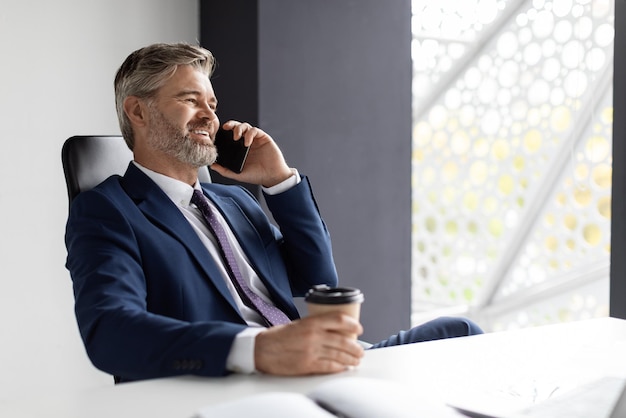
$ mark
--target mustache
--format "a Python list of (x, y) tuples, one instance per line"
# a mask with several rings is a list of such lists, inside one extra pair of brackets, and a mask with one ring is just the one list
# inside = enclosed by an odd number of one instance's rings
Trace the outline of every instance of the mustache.
[(192, 130), (210, 130), (212, 123), (210, 122), (206, 123), (191, 123), (187, 125), (187, 129), (191, 131)]

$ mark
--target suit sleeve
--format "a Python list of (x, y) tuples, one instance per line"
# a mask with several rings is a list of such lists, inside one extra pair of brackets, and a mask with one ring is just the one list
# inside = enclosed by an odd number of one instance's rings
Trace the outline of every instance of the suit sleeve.
[(280, 229), (282, 236), (282, 251), (287, 264), (292, 292), (294, 296), (303, 296), (310, 287), (317, 284), (327, 284), (334, 287), (339, 283), (332, 253), (332, 247), (329, 232), (321, 216), (307, 176), (302, 176), (302, 181), (296, 186), (282, 193), (275, 195), (264, 195), (267, 205)]

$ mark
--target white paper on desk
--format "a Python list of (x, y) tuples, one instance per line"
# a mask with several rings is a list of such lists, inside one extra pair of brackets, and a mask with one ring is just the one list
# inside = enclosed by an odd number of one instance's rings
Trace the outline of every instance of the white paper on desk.
[(525, 408), (548, 399), (564, 390), (563, 386), (551, 380), (543, 379), (528, 379), (519, 379), (511, 384), (499, 386), (467, 388), (462, 392), (458, 392), (448, 398), (448, 404), (469, 417), (497, 418), (507, 417)]
[(496, 418), (507, 417), (523, 418), (542, 417), (599, 418), (610, 418), (612, 410), (626, 385), (626, 378), (605, 376), (574, 387), (555, 386), (535, 383), (533, 393), (521, 398), (516, 401), (511, 395), (507, 398), (501, 397), (475, 398), (470, 402), (455, 402), (450, 405), (468, 417)]
[(268, 393), (253, 395), (240, 399), (209, 406), (203, 408), (194, 415), (193, 418), (240, 418), (244, 417), (265, 418), (336, 418), (336, 417), (320, 407), (312, 400), (301, 394), (286, 392), (272, 392)]

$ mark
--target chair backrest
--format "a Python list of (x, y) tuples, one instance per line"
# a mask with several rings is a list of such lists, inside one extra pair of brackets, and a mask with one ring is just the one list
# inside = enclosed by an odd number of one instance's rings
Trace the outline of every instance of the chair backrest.
[[(113, 174), (123, 175), (133, 157), (132, 151), (127, 146), (122, 136), (73, 136), (66, 140), (62, 148), (62, 162), (70, 204), (80, 192), (91, 189)], [(204, 183), (212, 181), (207, 167), (201, 167), (198, 172), (199, 180)]]

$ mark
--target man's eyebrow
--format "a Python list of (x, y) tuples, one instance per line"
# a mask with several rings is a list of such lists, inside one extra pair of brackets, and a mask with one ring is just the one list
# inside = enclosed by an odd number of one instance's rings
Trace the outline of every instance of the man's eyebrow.
[[(183, 90), (179, 92), (173, 97), (178, 98), (190, 95), (199, 96), (203, 94), (204, 93), (198, 90)], [(209, 102), (216, 104), (217, 104), (217, 97), (213, 96), (209, 98)]]
[(197, 90), (183, 90), (174, 95), (176, 96), (174, 97), (180, 97), (190, 95), (201, 95), (201, 92)]

